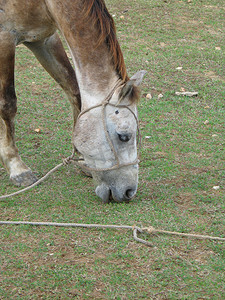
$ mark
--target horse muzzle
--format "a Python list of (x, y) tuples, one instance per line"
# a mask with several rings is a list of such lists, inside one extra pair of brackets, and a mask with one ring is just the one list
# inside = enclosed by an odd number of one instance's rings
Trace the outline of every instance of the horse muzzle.
[(95, 191), (96, 195), (102, 199), (104, 203), (108, 203), (112, 200), (114, 200), (116, 202), (129, 202), (135, 195), (137, 191), (137, 185), (128, 186), (124, 188), (119, 187), (121, 188), (110, 187), (104, 183), (103, 183), (97, 187)]

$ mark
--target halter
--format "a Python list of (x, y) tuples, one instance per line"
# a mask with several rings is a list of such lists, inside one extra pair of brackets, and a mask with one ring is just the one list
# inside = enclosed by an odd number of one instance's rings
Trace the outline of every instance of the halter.
[(105, 110), (107, 105), (118, 108), (125, 108), (129, 110), (131, 112), (135, 119), (137, 124), (137, 145), (138, 147), (141, 142), (141, 138), (138, 119), (136, 115), (131, 109), (128, 105), (112, 104), (110, 101), (113, 95), (118, 87), (121, 86), (121, 82), (122, 81), (118, 80), (115, 85), (111, 92), (108, 95), (102, 102), (101, 104), (95, 105), (82, 111), (78, 116), (77, 121), (83, 115), (91, 110), (92, 110), (96, 108), (101, 107), (101, 113), (104, 131), (107, 140), (114, 155), (116, 162), (116, 164), (109, 168), (93, 168), (81, 163), (78, 161), (76, 161), (79, 166), (86, 169), (88, 171), (106, 171), (113, 170), (121, 168), (125, 166), (135, 165), (139, 163), (139, 158), (138, 160), (139, 152), (139, 146), (138, 149), (138, 153), (137, 157), (133, 162), (127, 163), (120, 163), (118, 155), (111, 139), (109, 133), (107, 129), (107, 124), (105, 114)]

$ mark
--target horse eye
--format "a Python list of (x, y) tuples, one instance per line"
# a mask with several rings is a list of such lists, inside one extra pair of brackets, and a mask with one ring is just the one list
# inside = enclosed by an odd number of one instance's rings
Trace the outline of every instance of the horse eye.
[(123, 142), (128, 142), (131, 138), (131, 134), (126, 134), (128, 133), (124, 134), (118, 134), (119, 140)]

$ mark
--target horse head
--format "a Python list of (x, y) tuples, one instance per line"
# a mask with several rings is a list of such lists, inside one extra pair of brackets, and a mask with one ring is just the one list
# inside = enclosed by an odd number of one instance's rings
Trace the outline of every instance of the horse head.
[(104, 202), (108, 202), (112, 197), (116, 202), (128, 201), (132, 199), (136, 194), (138, 183), (138, 173), (137, 134), (138, 130), (137, 107), (137, 94), (138, 88), (146, 72), (141, 70), (123, 85), (117, 83), (112, 92), (111, 90), (108, 96), (101, 104), (90, 107), (81, 113), (77, 120), (74, 130), (73, 142), (75, 147), (84, 156), (84, 169), (90, 172), (96, 184), (96, 193)]

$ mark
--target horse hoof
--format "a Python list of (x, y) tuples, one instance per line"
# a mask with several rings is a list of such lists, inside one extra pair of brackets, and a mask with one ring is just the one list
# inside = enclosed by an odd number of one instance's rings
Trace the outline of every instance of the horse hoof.
[(23, 187), (29, 186), (36, 182), (37, 181), (37, 177), (32, 173), (33, 172), (29, 170), (29, 171), (24, 172), (18, 175), (14, 176), (10, 178), (14, 185), (15, 184), (17, 186), (25, 186)]

